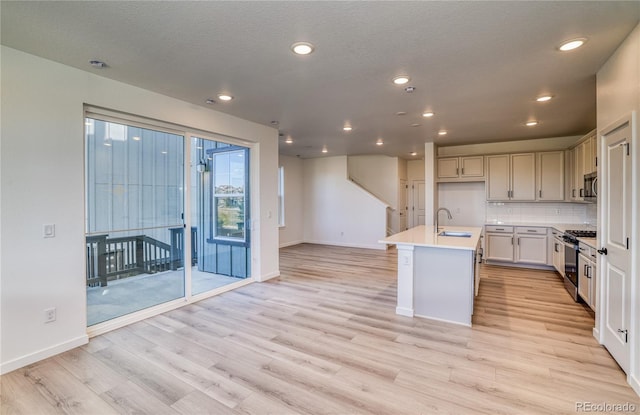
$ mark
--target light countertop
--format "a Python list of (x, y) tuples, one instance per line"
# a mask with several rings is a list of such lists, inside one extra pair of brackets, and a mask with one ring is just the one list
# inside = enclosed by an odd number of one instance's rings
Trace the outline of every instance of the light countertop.
[(380, 243), (400, 245), (409, 245), (436, 248), (456, 249), (467, 250), (475, 250), (482, 232), (482, 227), (452, 226), (447, 226), (439, 227), (440, 230), (453, 231), (460, 231), (472, 233), (470, 237), (460, 237), (442, 236), (436, 235), (433, 226), (421, 225), (390, 236), (380, 241)]

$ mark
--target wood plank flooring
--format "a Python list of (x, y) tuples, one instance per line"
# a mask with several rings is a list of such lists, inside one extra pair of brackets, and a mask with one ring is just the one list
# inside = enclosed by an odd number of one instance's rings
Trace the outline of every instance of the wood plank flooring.
[(396, 251), (375, 251), (302, 244), (281, 250), (281, 277), (266, 283), (256, 283), (91, 339), (89, 344), (0, 377), (1, 414), (279, 414), (576, 414), (576, 402), (634, 403), (640, 412), (640, 399), (626, 383), (624, 373), (592, 336), (593, 313), (570, 299), (556, 273), (484, 265), (471, 328), (396, 315)]

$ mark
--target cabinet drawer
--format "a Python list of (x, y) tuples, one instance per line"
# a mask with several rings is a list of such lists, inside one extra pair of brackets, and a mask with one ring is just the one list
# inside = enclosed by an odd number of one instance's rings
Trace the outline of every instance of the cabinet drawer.
[(517, 227), (516, 229), (516, 233), (521, 234), (533, 234), (546, 235), (547, 233), (547, 228), (529, 227)]
[(486, 232), (507, 233), (513, 233), (514, 228), (511, 226), (490, 225), (486, 225), (485, 228)]

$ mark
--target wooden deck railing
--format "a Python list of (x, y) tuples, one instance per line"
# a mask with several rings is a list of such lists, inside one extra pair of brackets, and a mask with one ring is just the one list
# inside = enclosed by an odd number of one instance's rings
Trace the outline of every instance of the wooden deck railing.
[[(97, 286), (107, 286), (107, 282), (116, 279), (129, 277), (145, 273), (150, 274), (171, 270), (176, 270), (183, 266), (184, 236), (183, 227), (169, 229), (170, 233), (170, 245), (145, 235), (110, 238), (107, 234), (86, 236), (87, 272), (87, 285), (92, 287)], [(193, 266), (197, 260), (196, 243), (197, 228), (192, 227), (191, 232), (193, 251), (191, 261)]]

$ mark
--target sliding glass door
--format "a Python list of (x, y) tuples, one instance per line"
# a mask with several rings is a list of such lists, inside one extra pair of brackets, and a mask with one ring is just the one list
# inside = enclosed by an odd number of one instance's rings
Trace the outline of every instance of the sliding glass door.
[(87, 319), (89, 326), (185, 296), (184, 247), (184, 135), (95, 118), (86, 118), (85, 150), (86, 160), (86, 251)]

